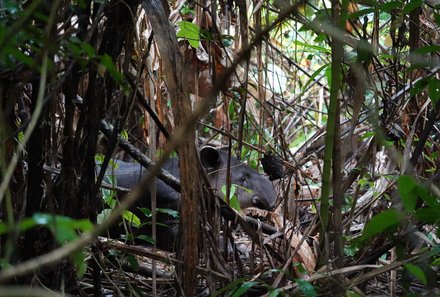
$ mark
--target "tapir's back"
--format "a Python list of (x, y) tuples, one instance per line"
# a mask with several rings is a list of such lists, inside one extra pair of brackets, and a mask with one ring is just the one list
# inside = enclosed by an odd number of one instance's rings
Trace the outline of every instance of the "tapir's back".
[[(107, 170), (107, 176), (109, 179), (113, 176), (117, 186), (132, 189), (139, 183), (143, 176), (147, 174), (149, 171), (138, 163), (126, 162), (118, 160), (115, 160), (116, 166)], [(156, 193), (157, 207), (162, 208), (168, 208), (178, 210), (179, 204), (180, 194), (157, 177), (156, 180)], [(136, 206), (151, 208), (151, 190), (147, 187), (139, 199)], [(163, 168), (173, 175), (178, 178), (179, 176), (178, 162), (174, 159), (170, 159), (164, 164)]]

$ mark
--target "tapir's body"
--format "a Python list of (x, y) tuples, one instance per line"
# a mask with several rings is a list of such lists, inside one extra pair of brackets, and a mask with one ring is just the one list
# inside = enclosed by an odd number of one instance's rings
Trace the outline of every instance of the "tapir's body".
[[(236, 185), (235, 194), (239, 201), (241, 208), (254, 207), (269, 210), (274, 207), (276, 200), (276, 194), (270, 181), (248, 166), (235, 158), (231, 157), (231, 184)], [(222, 186), (226, 184), (227, 162), (228, 157), (227, 152), (207, 146), (201, 149), (200, 154), (200, 159), (209, 181), (212, 188), (221, 193)], [(109, 169), (108, 172), (114, 175), (116, 181), (116, 185), (130, 189), (135, 187), (141, 179), (148, 171), (140, 165), (136, 163), (129, 163), (121, 161), (116, 161), (117, 165), (114, 169)], [(175, 190), (158, 178), (156, 180), (156, 199), (158, 208), (166, 208), (174, 210), (179, 210), (180, 206), (180, 193)], [(176, 236), (176, 228), (172, 228), (171, 234), (159, 226), (158, 239), (158, 245), (166, 249), (171, 249), (173, 245), (170, 243)], [(180, 175), (178, 163), (178, 159), (169, 159), (162, 168), (169, 172), (179, 179)], [(145, 193), (138, 201), (137, 207), (144, 207), (151, 208), (151, 197), (149, 189), (146, 189)], [(159, 221), (163, 224), (170, 225), (170, 218), (159, 217)]]

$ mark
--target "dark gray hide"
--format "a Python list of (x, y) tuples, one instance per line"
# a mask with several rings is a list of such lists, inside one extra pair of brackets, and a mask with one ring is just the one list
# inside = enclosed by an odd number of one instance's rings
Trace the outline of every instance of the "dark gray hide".
[[(231, 156), (231, 183), (236, 185), (235, 193), (240, 203), (241, 208), (256, 207), (261, 209), (270, 210), (274, 207), (276, 200), (276, 195), (271, 182), (265, 177), (242, 162)], [(209, 146), (204, 146), (200, 151), (200, 158), (202, 165), (206, 172), (209, 181), (212, 188), (217, 190), (220, 196), (224, 196), (221, 191), (222, 186), (226, 184), (227, 164), (228, 155), (226, 151), (214, 148)], [(135, 187), (147, 172), (147, 170), (137, 163), (129, 163), (121, 161), (116, 161), (118, 165), (116, 169), (108, 169), (109, 173), (113, 174), (116, 180), (116, 185), (130, 189)], [(175, 210), (179, 210), (180, 200), (180, 194), (166, 184), (157, 177), (156, 182), (157, 208), (167, 208)], [(179, 179), (180, 173), (178, 163), (178, 159), (170, 159), (164, 164), (163, 168)], [(137, 207), (151, 207), (150, 191), (146, 188), (145, 195), (138, 200)], [(157, 217), (162, 223), (171, 224), (169, 219)], [(169, 247), (165, 246), (159, 242), (165, 239), (158, 238), (158, 245), (170, 249)]]

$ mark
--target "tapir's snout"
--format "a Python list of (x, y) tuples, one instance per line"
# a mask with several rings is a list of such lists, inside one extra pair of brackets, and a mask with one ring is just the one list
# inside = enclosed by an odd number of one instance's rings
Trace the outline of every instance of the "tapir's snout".
[(263, 189), (259, 189), (258, 193), (252, 193), (254, 194), (251, 199), (251, 203), (253, 207), (256, 207), (265, 210), (273, 210), (275, 206), (277, 197), (271, 183), (268, 180), (268, 185), (264, 184)]

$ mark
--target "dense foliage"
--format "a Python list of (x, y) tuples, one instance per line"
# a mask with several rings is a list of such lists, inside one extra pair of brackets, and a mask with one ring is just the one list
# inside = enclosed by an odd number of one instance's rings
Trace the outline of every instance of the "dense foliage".
[[(0, 250), (0, 283), (54, 289), (84, 296), (111, 290), (114, 294), (138, 295), (146, 292), (166, 295), (203, 294), (240, 296), (246, 293), (278, 295), (406, 295), (417, 294), (438, 295), (439, 264), (440, 174), (439, 110), (440, 88), (440, 13), (437, 1), (408, 0), (308, 1), (155, 1), (151, 0), (101, 1), (4, 1), (0, 1)], [(187, 164), (195, 164), (194, 138), (199, 142), (229, 147), (229, 152), (270, 177), (278, 193), (278, 207), (271, 212), (240, 210), (235, 196), (236, 184), (220, 193), (240, 213), (254, 216), (265, 223), (243, 216), (234, 217), (232, 224), (217, 205), (210, 207), (210, 194), (195, 165), (182, 173), (182, 196), (198, 196), (184, 201), (180, 214), (164, 209), (157, 210), (181, 219), (186, 240), (194, 228), (199, 228), (197, 242), (184, 241), (183, 253), (166, 255), (100, 239), (95, 240), (122, 216), (136, 226), (155, 224), (151, 210), (142, 208), (143, 217), (135, 217), (127, 208), (134, 203), (141, 188), (132, 191), (128, 199), (119, 205), (111, 182), (94, 168), (97, 161), (103, 168), (116, 166), (111, 159), (135, 159), (145, 165), (143, 153), (160, 164), (175, 150)], [(142, 260), (136, 254), (168, 264), (175, 273), (153, 263), (150, 273), (142, 273)], [(131, 276), (122, 280), (106, 274), (113, 271)], [(123, 238), (128, 244), (136, 237), (129, 229)], [(198, 204), (198, 216), (188, 211), (193, 202)], [(137, 238), (152, 243), (153, 239), (141, 233)], [(23, 293), (39, 295), (39, 289)], [(183, 194), (192, 189), (192, 195)]]

